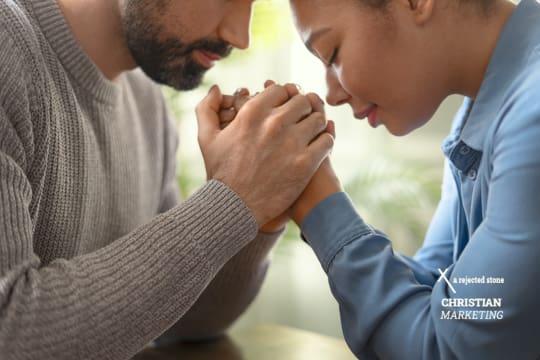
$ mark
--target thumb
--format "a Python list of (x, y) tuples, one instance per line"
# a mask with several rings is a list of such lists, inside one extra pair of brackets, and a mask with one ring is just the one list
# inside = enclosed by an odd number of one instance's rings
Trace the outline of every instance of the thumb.
[(199, 141), (205, 143), (214, 137), (216, 133), (220, 131), (220, 126), (219, 113), (223, 96), (218, 86), (217, 85), (213, 85), (204, 99), (196, 106), (196, 114), (198, 125), (198, 131)]

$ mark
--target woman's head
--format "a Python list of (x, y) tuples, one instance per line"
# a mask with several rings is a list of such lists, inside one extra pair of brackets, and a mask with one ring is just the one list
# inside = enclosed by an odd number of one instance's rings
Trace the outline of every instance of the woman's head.
[(440, 104), (450, 93), (459, 92), (449, 48), (459, 41), (451, 31), (463, 2), (485, 2), (483, 0), (290, 0), (297, 28), (308, 49), (325, 63), (328, 88), (327, 100), (330, 105), (350, 104), (356, 117), (365, 117), (369, 114), (370, 125), (384, 124), (394, 135), (403, 135), (419, 127), (429, 120)]

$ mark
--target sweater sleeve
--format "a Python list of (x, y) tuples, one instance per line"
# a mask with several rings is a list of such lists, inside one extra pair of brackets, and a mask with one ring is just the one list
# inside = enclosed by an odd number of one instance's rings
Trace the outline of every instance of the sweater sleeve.
[(89, 254), (67, 260), (60, 258), (43, 267), (33, 248), (33, 223), (29, 209), (32, 198), (32, 187), (24, 170), (25, 155), (24, 141), (17, 137), (20, 130), (13, 127), (18, 122), (6, 116), (7, 112), (0, 107), (0, 224), (0, 349), (3, 359), (115, 359), (128, 358), (168, 328), (190, 308), (221, 268), (257, 235), (257, 224), (250, 211), (239, 196), (221, 182), (209, 181), (189, 199), (107, 246)]
[[(269, 254), (282, 231), (271, 234), (259, 232), (254, 240), (247, 245), (224, 266), (185, 315), (162, 336), (156, 340), (157, 344), (214, 338), (221, 335), (247, 308), (255, 298), (263, 282), (270, 262)], [(165, 160), (164, 183), (162, 192), (161, 211), (165, 211), (179, 202), (179, 196), (176, 166), (176, 155), (178, 140), (174, 119), (161, 95), (160, 98), (165, 123), (164, 146)]]
[(228, 327), (245, 311), (255, 298), (260, 289), (266, 274), (270, 261), (269, 254), (281, 233), (272, 234), (259, 233), (255, 239), (246, 246), (223, 267), (205, 290), (191, 309), (178, 322), (159, 338), (155, 341), (159, 346), (180, 341), (196, 341), (212, 339), (221, 336)]

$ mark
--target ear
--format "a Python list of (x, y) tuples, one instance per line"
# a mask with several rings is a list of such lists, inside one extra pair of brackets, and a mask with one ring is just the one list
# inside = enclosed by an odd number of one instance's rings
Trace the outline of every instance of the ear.
[(423, 25), (427, 23), (432, 17), (434, 10), (435, 2), (438, 0), (401, 0), (402, 2), (406, 2), (409, 10), (414, 18), (417, 25)]

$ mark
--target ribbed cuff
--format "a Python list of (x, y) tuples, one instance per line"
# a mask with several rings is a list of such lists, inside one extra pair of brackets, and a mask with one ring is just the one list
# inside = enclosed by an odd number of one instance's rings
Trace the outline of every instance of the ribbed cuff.
[[(180, 206), (164, 214), (185, 223), (179, 225), (183, 227), (188, 226), (194, 228), (190, 230), (194, 239), (198, 239), (201, 245), (205, 244), (209, 251), (213, 252), (212, 257), (221, 255), (228, 259), (249, 242), (254, 239), (258, 232), (258, 224), (251, 211), (237, 193), (223, 183), (217, 180), (211, 180), (195, 193)], [(193, 220), (185, 224), (186, 218)]]

